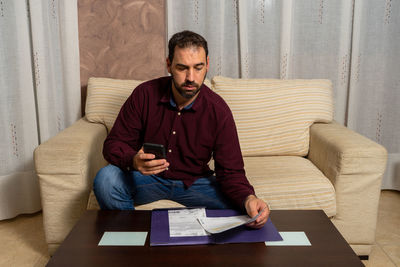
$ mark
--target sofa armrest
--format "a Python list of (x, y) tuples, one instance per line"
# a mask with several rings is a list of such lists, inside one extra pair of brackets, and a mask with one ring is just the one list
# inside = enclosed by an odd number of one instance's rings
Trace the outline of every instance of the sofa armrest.
[(387, 153), (386, 149), (382, 146), (363, 136), (343, 126), (336, 123), (325, 124), (323, 123), (316, 123), (311, 127), (310, 134), (310, 148), (308, 157), (330, 180), (334, 186), (336, 191), (337, 213), (331, 220), (347, 240), (352, 240), (352, 244), (372, 244), (375, 239), (375, 233), (381, 185), (381, 180), (386, 167)]
[(34, 152), (34, 160), (40, 186), (44, 225), (46, 239), (50, 249), (50, 255), (55, 251), (50, 248), (61, 243), (72, 228), (81, 215), (86, 209), (87, 203), (93, 180), (98, 170), (107, 164), (102, 155), (103, 142), (108, 134), (104, 125), (95, 123), (90, 123), (84, 117), (66, 129), (58, 134), (54, 137), (38, 146)]

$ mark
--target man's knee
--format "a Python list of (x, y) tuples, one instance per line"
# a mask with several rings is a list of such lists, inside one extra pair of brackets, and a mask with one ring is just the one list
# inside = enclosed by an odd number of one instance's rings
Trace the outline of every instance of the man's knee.
[(122, 170), (119, 168), (113, 165), (109, 165), (99, 170), (94, 180), (93, 187), (93, 189), (96, 195), (117, 187), (121, 183), (121, 179), (123, 179), (124, 174)]
[(126, 173), (119, 168), (112, 165), (108, 165), (100, 170), (97, 174), (94, 180), (93, 187), (94, 192), (97, 200), (102, 210), (130, 210), (134, 209), (133, 204), (131, 193), (131, 186), (130, 179), (126, 178)]

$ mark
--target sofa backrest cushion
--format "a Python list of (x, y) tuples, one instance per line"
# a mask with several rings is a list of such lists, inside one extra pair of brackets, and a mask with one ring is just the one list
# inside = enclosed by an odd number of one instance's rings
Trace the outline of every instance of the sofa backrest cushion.
[(91, 77), (88, 81), (86, 104), (85, 110), (86, 118), (91, 122), (104, 124), (109, 132), (110, 131), (119, 112), (123, 104), (137, 86), (143, 82), (138, 80), (124, 80), (105, 78), (97, 78)]
[(333, 117), (332, 83), (328, 80), (318, 80), (314, 79), (306, 80), (253, 79), (235, 79), (217, 76), (212, 79), (212, 84), (214, 91), (224, 98), (231, 109), (236, 123), (243, 156), (260, 156), (283, 155), (304, 156), (308, 154), (309, 144), (309, 128), (315, 122), (331, 122)]
[[(85, 111), (87, 120), (91, 122), (104, 124), (109, 132), (113, 126), (114, 122), (117, 117), (122, 106), (135, 88), (145, 81), (135, 80), (123, 80), (107, 78), (99, 78), (91, 77), (88, 81), (87, 95)], [(207, 86), (211, 88), (211, 82), (207, 78), (204, 82)]]

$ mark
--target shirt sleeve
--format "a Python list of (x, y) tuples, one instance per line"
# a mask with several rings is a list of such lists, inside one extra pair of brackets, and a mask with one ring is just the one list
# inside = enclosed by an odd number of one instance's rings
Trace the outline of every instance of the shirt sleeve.
[(141, 93), (138, 87), (136, 88), (124, 104), (121, 109), (109, 134), (104, 142), (103, 153), (104, 158), (111, 164), (118, 166), (123, 170), (133, 170), (133, 158), (140, 149), (141, 140), (142, 138), (141, 133), (142, 131), (141, 110), (143, 106), (143, 101), (141, 101)]
[(224, 121), (220, 123), (221, 126), (218, 132), (215, 146), (214, 155), (216, 177), (221, 187), (222, 192), (235, 204), (240, 208), (242, 208), (245, 200), (250, 194), (255, 194), (254, 189), (250, 184), (245, 175), (244, 165), (239, 142), (235, 123), (231, 112), (229, 109)]

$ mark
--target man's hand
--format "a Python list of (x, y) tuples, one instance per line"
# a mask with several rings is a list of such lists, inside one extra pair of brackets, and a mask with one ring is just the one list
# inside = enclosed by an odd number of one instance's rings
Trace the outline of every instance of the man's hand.
[(134, 155), (133, 161), (133, 165), (134, 169), (135, 169), (144, 175), (153, 175), (157, 174), (166, 170), (169, 165), (169, 163), (165, 160), (167, 159), (155, 159), (155, 155), (153, 154), (148, 154), (144, 153), (143, 148), (143, 146), (135, 156)]
[(254, 228), (260, 228), (264, 226), (264, 225), (267, 221), (270, 211), (268, 205), (262, 200), (258, 198), (254, 195), (249, 195), (246, 199), (244, 203), (244, 205), (249, 216), (252, 217), (256, 216), (260, 211), (264, 209), (264, 210), (261, 214), (255, 221), (248, 224), (247, 226)]

